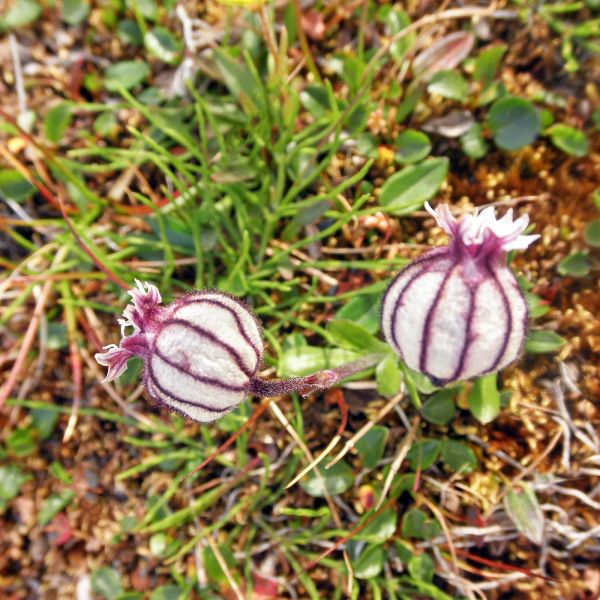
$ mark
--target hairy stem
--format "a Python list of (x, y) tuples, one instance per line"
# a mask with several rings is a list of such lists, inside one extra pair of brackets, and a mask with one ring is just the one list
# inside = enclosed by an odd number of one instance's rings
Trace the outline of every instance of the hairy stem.
[(266, 380), (257, 377), (252, 380), (249, 391), (253, 394), (262, 397), (268, 397), (281, 396), (296, 392), (304, 396), (316, 391), (325, 389), (345, 378), (370, 368), (374, 366), (383, 359), (385, 355), (381, 353), (372, 353), (354, 361), (332, 369), (328, 369), (303, 377), (294, 377), (287, 379)]

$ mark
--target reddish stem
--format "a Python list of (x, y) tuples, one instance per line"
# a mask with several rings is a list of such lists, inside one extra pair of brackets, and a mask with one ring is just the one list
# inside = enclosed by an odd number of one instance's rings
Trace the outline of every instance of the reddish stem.
[(345, 378), (373, 367), (383, 359), (383, 354), (378, 353), (367, 355), (357, 360), (332, 369), (328, 369), (303, 377), (294, 377), (287, 379), (266, 380), (256, 377), (250, 384), (250, 392), (261, 397), (270, 397), (281, 396), (296, 392), (304, 396), (316, 391), (328, 388)]

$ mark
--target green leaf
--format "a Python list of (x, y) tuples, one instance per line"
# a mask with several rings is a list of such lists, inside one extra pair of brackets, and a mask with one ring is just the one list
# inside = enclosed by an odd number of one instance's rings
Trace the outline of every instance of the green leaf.
[(473, 79), (478, 82), (485, 88), (492, 82), (495, 77), (501, 60), (507, 48), (505, 45), (494, 45), (483, 49), (475, 61), (475, 66), (473, 75)]
[(143, 34), (137, 22), (129, 19), (125, 19), (120, 21), (119, 22), (117, 28), (117, 34), (121, 41), (126, 44), (140, 46), (143, 42)]
[(468, 87), (468, 83), (459, 72), (451, 70), (442, 70), (433, 75), (427, 88), (430, 93), (434, 93), (446, 98), (459, 101), (464, 101), (467, 99)]
[(17, 428), (7, 437), (6, 444), (9, 452), (13, 455), (19, 457), (27, 456), (35, 452), (37, 445), (33, 435), (32, 434), (33, 429), (29, 426), (24, 428)]
[(422, 97), (426, 88), (420, 81), (412, 81), (407, 88), (403, 99), (401, 103), (398, 107), (396, 119), (398, 123), (402, 123), (414, 110)]
[(64, 21), (70, 25), (76, 25), (84, 21), (90, 13), (90, 4), (85, 0), (63, 0), (63, 7), (62, 12)]
[(429, 158), (418, 165), (409, 165), (388, 179), (381, 189), (380, 203), (388, 212), (399, 215), (409, 213), (421, 207), (425, 201), (429, 200), (437, 193), (445, 179), (448, 171), (449, 161), (446, 157)]
[(548, 313), (550, 309), (548, 302), (543, 300), (535, 294), (526, 291), (525, 296), (528, 306), (529, 310), (529, 314), (532, 319), (536, 319)]
[(176, 63), (180, 57), (182, 49), (182, 43), (171, 33), (169, 29), (162, 27), (157, 27), (152, 30), (147, 32), (144, 38), (144, 44), (149, 53), (165, 63), (172, 64)]
[(459, 471), (463, 473), (470, 473), (477, 465), (477, 457), (471, 448), (464, 443), (453, 440), (443, 440), (441, 453), (442, 459), (446, 465), (455, 471)]
[(381, 294), (362, 294), (354, 297), (344, 306), (337, 312), (337, 318), (343, 320), (350, 320), (360, 325), (371, 334), (378, 333), (380, 326), (380, 304)]
[(57, 143), (63, 138), (71, 123), (72, 117), (71, 106), (69, 102), (61, 102), (48, 111), (44, 120), (44, 132), (47, 139), (53, 143)]
[(150, 600), (181, 600), (187, 596), (184, 591), (181, 587), (174, 585), (165, 585), (159, 587), (154, 590), (150, 596)]
[(504, 499), (504, 507), (506, 512), (516, 526), (517, 530), (537, 545), (541, 545), (543, 541), (545, 520), (544, 515), (539, 504), (536, 494), (528, 483), (520, 483), (518, 489), (511, 489), (506, 495)]
[(396, 150), (395, 159), (402, 163), (406, 164), (418, 162), (426, 158), (429, 154), (432, 147), (429, 137), (423, 132), (411, 129), (407, 129), (401, 133), (396, 140), (395, 145)]
[[(380, 513), (371, 521), (358, 533), (353, 538), (357, 540), (363, 540), (374, 544), (383, 542), (392, 537), (396, 530), (398, 517), (395, 509), (389, 509)], [(358, 526), (367, 520), (373, 518), (373, 512), (367, 512), (359, 523)]]
[[(50, 468), (50, 472), (52, 476), (61, 481), (70, 485), (74, 479), (70, 474), (60, 462), (55, 460), (51, 463)], [(54, 411), (56, 415), (59, 412)], [(43, 408), (39, 410), (44, 410)]]
[[(382, 9), (384, 10), (388, 9), (383, 16), (385, 24), (389, 30), (390, 36), (393, 36), (410, 25), (411, 21), (410, 17), (406, 11), (397, 7), (383, 6)], [(413, 45), (416, 38), (416, 32), (405, 36), (392, 44), (390, 48), (390, 54), (396, 62), (400, 62), (404, 60), (407, 52)]]
[(587, 225), (584, 231), (584, 238), (587, 244), (593, 247), (600, 247), (600, 219), (596, 219)]
[(337, 495), (342, 493), (349, 489), (354, 483), (354, 477), (353, 470), (347, 462), (341, 461), (335, 464), (329, 469), (324, 468), (329, 461), (325, 461), (318, 467), (321, 474), (319, 477), (314, 468), (307, 477), (300, 481), (300, 485), (305, 492), (311, 496), (316, 497), (324, 497), (326, 492), (330, 495)]
[(488, 150), (488, 145), (483, 136), (483, 129), (482, 125), (478, 123), (474, 123), (469, 129), (469, 130), (460, 137), (460, 143), (462, 151), (471, 158), (479, 159), (485, 156)]
[(441, 531), (441, 527), (438, 522), (434, 519), (427, 517), (426, 513), (417, 508), (410, 508), (404, 515), (402, 521), (402, 536), (406, 538), (410, 538), (426, 540), (431, 539), (439, 535)]
[(550, 132), (550, 137), (553, 144), (558, 148), (571, 155), (579, 157), (586, 156), (589, 150), (589, 140), (584, 132), (575, 128), (562, 124), (556, 124), (551, 127)]
[(432, 582), (435, 571), (435, 566), (431, 557), (426, 552), (421, 554), (412, 556), (409, 560), (408, 565), (408, 570), (412, 578), (416, 580), (428, 583)]
[(99, 136), (111, 138), (115, 137), (119, 129), (117, 120), (115, 114), (107, 111), (100, 114), (95, 120), (93, 125), (94, 131)]
[(541, 109), (539, 112), (542, 130), (546, 130), (555, 122), (554, 115), (549, 109)]
[(50, 438), (53, 432), (60, 415), (58, 411), (50, 409), (41, 408), (31, 410), (32, 424), (38, 433), (39, 438), (43, 440)]
[(435, 463), (440, 453), (441, 447), (441, 441), (434, 439), (423, 439), (413, 444), (408, 453), (407, 456), (411, 470), (415, 471), (420, 470), (425, 470)]
[(575, 26), (570, 33), (574, 36), (579, 37), (596, 37), (600, 36), (600, 18), (595, 19), (589, 19), (585, 20), (581, 23)]
[(281, 239), (287, 241), (291, 241), (298, 235), (302, 228), (307, 225), (316, 223), (331, 207), (330, 201), (322, 201), (320, 202), (316, 202), (304, 208), (300, 209), (285, 227), (281, 234)]
[(567, 341), (559, 335), (552, 331), (546, 330), (533, 330), (530, 334), (526, 342), (525, 351), (531, 354), (544, 354), (557, 352)]
[[(227, 577), (214, 553), (210, 547), (205, 547), (203, 553), (203, 559), (205, 567), (209, 580), (219, 583), (223, 583), (227, 581)], [(228, 547), (220, 544), (219, 549), (227, 566), (231, 568), (235, 568), (236, 562), (234, 555)]]
[(41, 526), (46, 525), (75, 498), (75, 491), (68, 489), (58, 493), (52, 493), (46, 500), (40, 510), (38, 517), (38, 521)]
[(580, 252), (576, 252), (566, 257), (558, 264), (557, 269), (560, 274), (564, 276), (579, 277), (583, 277), (588, 275), (593, 265), (592, 261), (588, 255)]
[(66, 324), (58, 322), (50, 322), (48, 325), (48, 342), (47, 344), (48, 348), (55, 350), (66, 348), (68, 344), (68, 334)]
[(371, 546), (367, 546), (358, 559), (353, 565), (354, 576), (359, 579), (366, 579), (368, 580), (378, 576), (382, 569), (385, 556), (383, 545), (373, 545)]
[(500, 411), (500, 395), (497, 388), (497, 377), (496, 372), (479, 378), (475, 382), (469, 394), (468, 400), (470, 411), (477, 420), (483, 424), (487, 424), (496, 418)]
[(281, 353), (279, 357), (278, 370), (278, 375), (281, 377), (301, 376), (311, 374), (321, 370), (333, 368), (340, 366), (345, 363), (350, 362), (359, 358), (359, 354), (343, 349), (335, 348), (333, 349), (306, 345), (301, 347), (296, 347), (288, 349)]
[(353, 350), (366, 350), (374, 352), (388, 352), (389, 346), (375, 337), (360, 325), (352, 321), (336, 319), (329, 322), (327, 326), (327, 330), (340, 346)]
[(22, 202), (30, 198), (35, 193), (36, 189), (19, 171), (10, 169), (2, 169), (0, 172), (0, 195), (5, 198), (13, 200), (17, 202)]
[(421, 410), (423, 418), (432, 423), (439, 425), (445, 425), (453, 419), (456, 413), (456, 409), (454, 401), (455, 389), (442, 389), (434, 394), (425, 401)]
[(396, 476), (392, 484), (391, 490), (389, 494), (390, 498), (397, 498), (401, 495), (406, 492), (411, 493), (415, 488), (416, 477), (415, 473), (406, 473), (402, 475)]
[(108, 68), (105, 73), (105, 86), (107, 90), (113, 92), (118, 91), (118, 87), (117, 83), (128, 90), (145, 81), (150, 73), (150, 66), (145, 62), (134, 60), (130, 61), (123, 61), (115, 63)]
[(36, 0), (17, 0), (3, 16), (0, 16), (0, 31), (25, 26), (37, 20), (42, 12), (42, 8)]
[(488, 114), (488, 125), (493, 134), (496, 145), (505, 150), (517, 150), (534, 142), (541, 129), (541, 122), (537, 110), (531, 102), (523, 98), (508, 96), (495, 101)]
[(363, 466), (368, 469), (373, 469), (382, 457), (384, 452), (387, 439), (389, 432), (388, 428), (383, 426), (375, 425), (361, 438), (356, 443), (356, 448), (362, 460)]
[(214, 55), (217, 66), (223, 77), (225, 84), (234, 96), (236, 96), (247, 113), (254, 113), (264, 104), (262, 96), (261, 83), (257, 81), (247, 65), (243, 65), (232, 58), (229, 54), (222, 50), (217, 50)]
[(9, 465), (7, 466), (0, 466), (0, 512), (2, 511), (10, 500), (18, 495), (23, 484), (27, 481), (32, 478), (32, 476), (23, 472), (20, 468), (15, 465)]
[(314, 117), (319, 118), (324, 117), (331, 112), (332, 108), (330, 96), (326, 87), (322, 85), (315, 84), (306, 87), (305, 89), (300, 92), (299, 97), (302, 104)]
[(92, 589), (95, 593), (100, 595), (107, 600), (117, 600), (117, 598), (123, 591), (119, 573), (114, 569), (104, 566), (97, 569), (92, 573), (91, 578)]
[(380, 394), (387, 397), (391, 397), (399, 392), (402, 380), (402, 372), (398, 363), (398, 357), (391, 353), (390, 353), (376, 366), (376, 376), (377, 388)]
[(134, 12), (138, 11), (143, 17), (151, 21), (156, 21), (158, 17), (158, 4), (157, 0), (126, 0), (126, 6)]
[(425, 394), (431, 394), (438, 390), (438, 389), (425, 374), (419, 372), (409, 368), (408, 366), (404, 365), (404, 369), (411, 381), (416, 387), (419, 392)]

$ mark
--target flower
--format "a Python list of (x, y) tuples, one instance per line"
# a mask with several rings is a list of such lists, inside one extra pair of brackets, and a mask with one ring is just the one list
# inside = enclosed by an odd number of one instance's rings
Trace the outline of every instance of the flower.
[[(128, 359), (136, 355), (144, 360), (143, 382), (149, 396), (159, 403), (201, 422), (209, 422), (224, 415), (242, 402), (262, 361), (263, 345), (260, 325), (248, 308), (237, 299), (215, 291), (198, 291), (187, 294), (167, 306), (161, 306), (162, 300), (159, 290), (153, 285), (136, 281), (136, 288), (129, 291), (132, 301), (125, 309), (120, 320), (122, 339), (120, 344), (105, 347), (106, 352), (96, 354), (96, 361), (109, 368), (105, 381), (113, 380), (125, 371)], [(133, 328), (133, 333), (126, 335), (126, 328)]]
[(248, 307), (238, 299), (215, 290), (202, 290), (189, 293), (163, 307), (161, 295), (156, 285), (136, 281), (136, 287), (128, 292), (132, 299), (119, 320), (122, 338), (119, 345), (111, 344), (95, 356), (98, 363), (109, 368), (104, 382), (113, 381), (126, 370), (128, 360), (135, 356), (142, 358), (144, 365), (142, 378), (147, 394), (157, 403), (204, 424), (218, 419), (239, 405), (249, 393), (264, 397), (269, 397), (298, 392), (304, 395), (330, 386), (345, 377), (371, 367), (383, 358), (379, 354), (368, 355), (337, 368), (324, 370), (310, 375), (280, 380), (262, 380), (257, 373), (262, 363), (264, 350), (260, 323)]
[(524, 296), (513, 274), (507, 265), (506, 255), (509, 250), (526, 249), (539, 235), (522, 235), (530, 221), (526, 214), (513, 221), (512, 208), (499, 220), (491, 206), (476, 214), (467, 214), (457, 222), (446, 204), (434, 210), (426, 203), (427, 211), (435, 218), (439, 226), (451, 236), (450, 245), (430, 250), (402, 270), (391, 283), (383, 299), (382, 312), (382, 327), (385, 338), (410, 368), (425, 374), (438, 386), (457, 380), (472, 378), (501, 369), (517, 359), (523, 347), (528, 325), (528, 310)]

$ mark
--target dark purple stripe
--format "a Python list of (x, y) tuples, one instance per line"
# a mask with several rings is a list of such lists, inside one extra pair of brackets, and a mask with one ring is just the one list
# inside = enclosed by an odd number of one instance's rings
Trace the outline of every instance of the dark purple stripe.
[[(447, 253), (445, 252), (438, 252), (437, 248), (428, 251), (420, 257), (407, 264), (394, 278), (383, 295), (381, 302), (381, 306), (385, 306), (388, 295), (391, 291), (397, 281), (411, 269), (416, 266)], [(444, 247), (443, 250), (447, 250)]]
[(397, 315), (402, 303), (402, 301), (405, 295), (415, 282), (425, 275), (431, 272), (427, 267), (425, 267), (410, 278), (406, 283), (399, 295), (394, 306), (391, 317), (391, 331), (393, 344), (401, 351), (401, 348), (397, 338), (396, 329), (396, 325)]
[[(415, 281), (427, 273), (432, 272), (426, 267), (416, 273), (407, 280), (395, 303), (390, 317), (392, 342), (401, 354), (401, 348), (397, 338), (395, 325), (397, 314), (403, 298), (405, 294)], [(391, 291), (394, 285), (399, 278), (405, 275), (408, 270), (414, 267), (423, 267), (425, 263), (432, 261), (434, 259), (442, 257), (446, 252), (441, 252), (431, 251), (416, 261), (412, 263), (402, 271), (398, 275), (390, 285), (386, 293), (382, 302), (382, 307), (386, 301), (387, 294)]]
[(184, 367), (162, 353), (158, 348), (154, 347), (154, 354), (169, 365), (184, 374), (203, 384), (212, 385), (219, 388), (236, 392), (241, 392), (246, 391), (248, 385), (242, 385), (238, 386), (225, 383), (218, 379), (195, 374), (189, 371)]
[(237, 350), (221, 340), (214, 334), (199, 326), (191, 323), (183, 319), (172, 318), (163, 323), (163, 330), (170, 325), (178, 325), (190, 329), (202, 337), (208, 339), (223, 349), (228, 353), (244, 374), (250, 378), (254, 374), (254, 370), (249, 370), (244, 363), (243, 359)]
[[(232, 408), (220, 409), (198, 402), (195, 402), (184, 399), (171, 392), (167, 391), (159, 382), (151, 366), (151, 360), (146, 363), (148, 371), (148, 377), (153, 387), (155, 387), (160, 393), (176, 402), (186, 405), (197, 407), (214, 414), (219, 414), (228, 412)], [(163, 398), (153, 396), (153, 397), (167, 406), (177, 410), (178, 407), (170, 406), (168, 401)]]
[(495, 370), (503, 357), (507, 347), (512, 329), (512, 308), (502, 285), (498, 278), (494, 269), (490, 266), (489, 259), (486, 263), (486, 267), (493, 280), (495, 286), (501, 296), (506, 313), (506, 327), (501, 348), (496, 358), (485, 372), (491, 372)]
[(477, 306), (476, 300), (479, 288), (479, 284), (476, 284), (473, 290), (469, 285), (469, 307), (467, 313), (467, 318), (465, 336), (459, 359), (458, 365), (450, 379), (454, 381), (458, 379), (464, 368), (464, 364), (466, 359), (470, 344), (470, 340), (473, 321)]
[(445, 248), (435, 249), (426, 252), (424, 255), (405, 266), (391, 282), (383, 296), (381, 306), (384, 307), (387, 300), (388, 294), (390, 294), (395, 283), (411, 269), (423, 263), (442, 256), (447, 253)]
[(428, 354), (431, 332), (431, 328), (435, 318), (439, 304), (442, 298), (444, 290), (451, 276), (460, 265), (459, 263), (454, 263), (448, 270), (441, 283), (436, 296), (426, 316), (421, 343), (419, 362), (420, 371), (427, 373), (426, 365), (427, 365)]
[[(251, 338), (247, 333), (245, 328), (239, 316), (234, 309), (215, 298), (191, 297), (189, 300), (185, 299), (181, 306), (187, 306), (198, 303), (207, 303), (224, 309), (230, 313), (234, 318), (239, 332), (247, 343), (251, 346), (258, 360), (261, 354), (260, 349), (256, 347)], [(245, 308), (240, 305), (240, 309), (245, 310)]]

